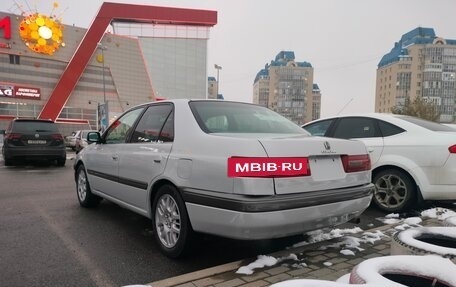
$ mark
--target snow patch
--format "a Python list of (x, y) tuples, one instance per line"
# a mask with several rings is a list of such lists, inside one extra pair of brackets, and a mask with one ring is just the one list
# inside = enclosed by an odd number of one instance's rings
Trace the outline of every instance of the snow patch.
[(438, 207), (436, 208), (429, 209), (421, 212), (421, 216), (425, 217), (432, 218), (440, 220), (444, 220), (449, 217), (454, 216), (456, 216), (456, 212), (453, 211), (449, 209)]
[(344, 249), (340, 250), (340, 252), (341, 254), (349, 256), (348, 255), (354, 256), (356, 254), (352, 251), (347, 249)]
[(278, 263), (278, 260), (272, 256), (258, 255), (257, 260), (249, 264), (250, 265), (240, 267), (236, 272), (237, 274), (241, 274), (250, 275), (254, 273), (254, 269), (269, 267), (274, 265)]

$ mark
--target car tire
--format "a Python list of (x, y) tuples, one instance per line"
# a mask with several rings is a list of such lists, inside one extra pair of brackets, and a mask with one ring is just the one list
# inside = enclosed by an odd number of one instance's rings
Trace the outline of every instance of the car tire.
[(456, 279), (453, 275), (456, 271), (456, 265), (447, 259), (432, 255), (421, 256), (407, 255), (396, 255), (392, 256), (382, 256), (365, 260), (354, 267), (350, 274), (349, 283), (353, 285), (358, 284), (364, 284), (368, 285), (373, 284), (376, 286), (429, 286), (456, 287)]
[(84, 207), (89, 208), (98, 206), (102, 198), (98, 196), (93, 194), (91, 191), (90, 185), (88, 181), (87, 174), (83, 165), (80, 165), (77, 170), (76, 177), (76, 189), (78, 200), (81, 206)]
[(67, 157), (63, 158), (57, 159), (57, 166), (61, 167), (65, 166), (66, 158)]
[(388, 170), (383, 170), (374, 174), (373, 181), (375, 188), (373, 199), (373, 203), (380, 209), (389, 213), (406, 211), (417, 201), (417, 190), (416, 185), (409, 175), (402, 171), (397, 169), (386, 169)]
[(4, 165), (7, 166), (11, 166), (13, 164), (11, 159), (4, 158)]
[(456, 227), (456, 216), (452, 216), (447, 218), (444, 220), (444, 226), (449, 227)]
[(391, 242), (391, 247), (390, 249), (391, 255), (437, 255), (449, 259), (456, 264), (456, 227), (419, 227), (409, 229), (395, 233)]
[(162, 253), (171, 258), (177, 258), (188, 254), (190, 248), (188, 247), (193, 239), (193, 231), (189, 220), (184, 202), (176, 188), (171, 185), (165, 184), (159, 188), (155, 196), (152, 208), (152, 218), (154, 237), (159, 246)]

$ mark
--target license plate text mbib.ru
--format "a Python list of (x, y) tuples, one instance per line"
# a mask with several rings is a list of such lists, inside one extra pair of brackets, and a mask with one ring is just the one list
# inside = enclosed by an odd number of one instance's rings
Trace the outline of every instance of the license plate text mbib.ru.
[(232, 157), (228, 159), (228, 177), (281, 177), (304, 176), (310, 175), (308, 160), (306, 157), (271, 157), (267, 158), (257, 157), (252, 158), (250, 157)]

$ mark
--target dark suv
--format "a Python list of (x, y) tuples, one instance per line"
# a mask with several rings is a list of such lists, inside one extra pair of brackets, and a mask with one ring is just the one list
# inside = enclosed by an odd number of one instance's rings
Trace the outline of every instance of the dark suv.
[(27, 119), (14, 119), (9, 125), (5, 132), (2, 152), (5, 166), (12, 165), (13, 160), (19, 159), (30, 160), (36, 160), (40, 159), (56, 161), (58, 166), (64, 166), (66, 159), (66, 149), (64, 139), (59, 131), (57, 126), (54, 122), (49, 120)]

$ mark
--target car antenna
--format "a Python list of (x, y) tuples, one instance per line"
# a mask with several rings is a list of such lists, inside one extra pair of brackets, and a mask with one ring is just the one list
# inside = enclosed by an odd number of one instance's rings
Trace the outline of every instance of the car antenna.
[(336, 115), (339, 115), (353, 100), (353, 98), (351, 98), (339, 111)]

